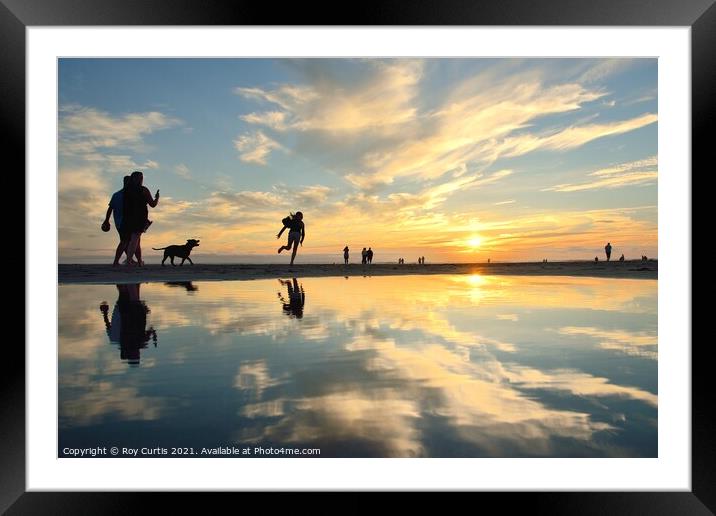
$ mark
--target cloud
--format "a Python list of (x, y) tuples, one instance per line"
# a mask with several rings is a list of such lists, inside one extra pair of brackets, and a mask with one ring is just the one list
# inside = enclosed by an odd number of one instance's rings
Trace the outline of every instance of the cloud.
[(189, 169), (185, 164), (181, 163), (174, 167), (174, 172), (181, 177), (187, 179), (191, 178), (191, 173)]
[(570, 192), (606, 188), (616, 188), (633, 185), (652, 183), (658, 178), (657, 163), (657, 158), (654, 156), (649, 158), (621, 164), (592, 172), (588, 175), (597, 178), (591, 182), (576, 184), (561, 184), (543, 189), (541, 190), (545, 191)]
[(269, 111), (244, 115), (240, 118), (248, 123), (263, 125), (279, 131), (291, 130), (306, 131), (374, 131), (405, 123), (414, 119), (417, 113), (414, 101), (418, 92), (417, 87), (423, 71), (423, 62), (416, 60), (393, 60), (357, 62), (353, 63), (365, 73), (354, 82), (338, 77), (315, 79), (309, 76), (309, 84), (303, 85), (285, 84), (273, 90), (241, 87), (235, 88), (234, 92), (246, 98), (258, 100), (279, 106), (283, 111)]
[(239, 118), (251, 124), (264, 125), (274, 130), (283, 131), (289, 128), (287, 123), (288, 113), (277, 111), (269, 111), (271, 112), (257, 113), (252, 113), (247, 115), (243, 115)]
[(618, 351), (631, 356), (637, 356), (647, 358), (653, 360), (658, 360), (657, 341), (657, 336), (655, 332), (651, 332), (645, 331), (637, 332), (622, 330), (607, 330), (590, 327), (583, 327), (567, 326), (559, 329), (559, 334), (574, 336), (587, 336), (599, 341), (599, 345), (602, 349)]
[(157, 131), (177, 126), (182, 123), (177, 119), (156, 111), (148, 112), (132, 113), (116, 116), (98, 109), (76, 105), (68, 105), (60, 108), (59, 121), (59, 150), (61, 154), (87, 154), (95, 152), (99, 149), (110, 149), (122, 147), (138, 147), (145, 136)]
[(273, 149), (284, 149), (281, 145), (267, 136), (261, 131), (257, 131), (252, 134), (245, 134), (240, 136), (234, 140), (234, 146), (240, 153), (240, 159), (245, 162), (263, 165), (267, 165), (267, 158)]
[(587, 69), (579, 78), (579, 82), (587, 84), (604, 81), (607, 78), (622, 72), (635, 64), (636, 60), (625, 58), (616, 58), (612, 59), (605, 59), (601, 60), (596, 64)]

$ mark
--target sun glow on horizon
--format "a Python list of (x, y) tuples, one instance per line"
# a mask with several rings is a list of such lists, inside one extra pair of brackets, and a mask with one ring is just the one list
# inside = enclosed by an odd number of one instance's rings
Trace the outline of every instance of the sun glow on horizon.
[(479, 249), (483, 243), (484, 239), (479, 235), (472, 235), (467, 241), (467, 245), (472, 249)]

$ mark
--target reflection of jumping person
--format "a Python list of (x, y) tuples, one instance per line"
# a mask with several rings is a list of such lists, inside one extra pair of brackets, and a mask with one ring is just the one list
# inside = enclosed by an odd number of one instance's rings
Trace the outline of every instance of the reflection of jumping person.
[(278, 296), (283, 305), (284, 312), (290, 317), (294, 317), (299, 319), (303, 317), (303, 311), (305, 303), (305, 293), (301, 284), (299, 287), (298, 280), (294, 277), (291, 281), (287, 280), (278, 280), (282, 285), (287, 287), (288, 297), (288, 303), (279, 291)]
[(151, 338), (156, 348), (157, 342), (157, 334), (153, 328), (146, 329), (146, 315), (151, 312), (144, 302), (140, 300), (140, 284), (117, 284), (118, 296), (110, 321), (108, 317), (108, 304), (104, 301), (100, 306), (110, 343), (120, 345), (120, 358), (127, 361), (132, 365), (138, 365), (140, 361), (140, 349), (146, 348), (150, 338)]
[(289, 229), (288, 242), (286, 246), (282, 246), (277, 249), (279, 254), (284, 250), (293, 250), (290, 263), (293, 265), (299, 243), (302, 245), (305, 238), (305, 225), (303, 221), (303, 213), (299, 211), (295, 213), (296, 214), (285, 218), (282, 221), (284, 225), (280, 232), (277, 235), (277, 239), (281, 237), (282, 233), (288, 228)]
[(343, 250), (344, 255), (344, 263), (347, 264), (349, 263), (349, 249), (347, 244)]

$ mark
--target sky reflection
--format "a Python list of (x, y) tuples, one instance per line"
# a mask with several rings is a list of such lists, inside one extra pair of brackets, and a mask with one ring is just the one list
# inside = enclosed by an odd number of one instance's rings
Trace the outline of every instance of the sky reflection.
[(322, 456), (416, 457), (657, 456), (657, 281), (558, 277), (443, 276), (349, 277), (168, 284), (59, 286), (59, 417), (61, 446), (86, 446), (111, 437), (132, 446), (290, 445), (322, 448)]

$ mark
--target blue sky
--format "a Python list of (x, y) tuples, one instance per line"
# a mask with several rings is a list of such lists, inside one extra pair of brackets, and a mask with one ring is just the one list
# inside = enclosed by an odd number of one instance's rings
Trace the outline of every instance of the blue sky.
[(657, 60), (648, 59), (60, 59), (59, 68), (60, 259), (109, 255), (115, 234), (97, 231), (110, 197), (131, 170), (143, 170), (147, 187), (161, 190), (161, 203), (150, 215), (156, 223), (143, 239), (158, 247), (201, 235), (203, 253), (222, 255), (273, 254), (281, 218), (290, 211), (302, 210), (306, 215), (307, 236), (303, 253), (328, 256), (339, 252), (346, 243), (357, 250), (368, 245), (381, 249), (386, 259), (424, 254), (434, 261), (464, 261), (592, 258), (610, 239), (617, 255), (657, 255)]

